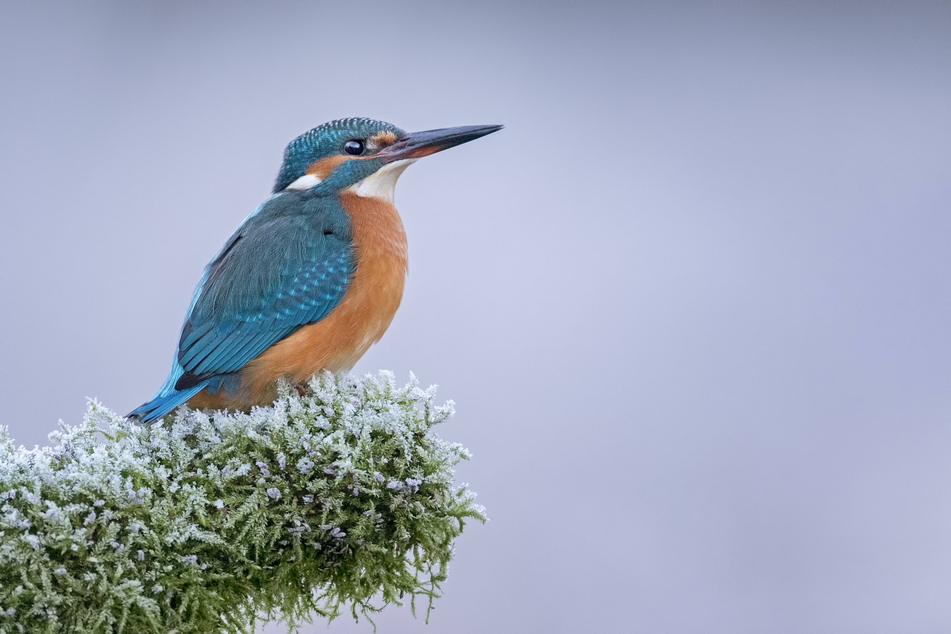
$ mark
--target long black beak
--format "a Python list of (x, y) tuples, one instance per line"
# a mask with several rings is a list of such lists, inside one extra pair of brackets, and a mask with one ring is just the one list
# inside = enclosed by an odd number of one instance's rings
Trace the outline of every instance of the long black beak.
[(479, 125), (475, 126), (464, 126), (409, 133), (406, 137), (383, 149), (377, 154), (377, 158), (384, 158), (388, 163), (404, 159), (416, 159), (471, 141), (502, 129), (503, 125)]

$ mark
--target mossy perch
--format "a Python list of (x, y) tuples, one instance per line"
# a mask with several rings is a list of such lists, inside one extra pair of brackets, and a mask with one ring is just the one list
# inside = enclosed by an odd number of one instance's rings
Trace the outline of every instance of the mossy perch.
[(452, 544), (470, 518), (484, 521), (483, 511), (467, 488), (453, 483), (453, 466), (469, 456), (464, 447), (434, 437), (430, 428), (452, 416), (452, 405), (434, 406), (434, 389), (421, 390), (415, 380), (399, 388), (389, 372), (373, 377), (317, 375), (304, 395), (283, 385), (275, 405), (238, 415), (182, 410), (162, 423), (145, 426), (126, 420), (92, 401), (82, 425), (51, 434), (52, 446), (30, 450), (15, 447), (5, 429), (0, 437), (0, 632), (251, 632), (261, 620), (284, 620), (291, 630), (317, 614), (331, 619), (348, 607), (355, 617), (422, 596), (431, 609), (452, 555)]

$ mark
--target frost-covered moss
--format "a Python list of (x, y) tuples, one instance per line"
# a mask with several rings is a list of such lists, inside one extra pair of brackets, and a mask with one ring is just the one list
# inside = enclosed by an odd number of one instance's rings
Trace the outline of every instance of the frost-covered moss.
[(82, 425), (51, 434), (52, 446), (30, 450), (15, 447), (4, 429), (0, 435), (0, 632), (252, 632), (256, 618), (284, 620), (292, 627), (316, 613), (332, 618), (347, 606), (356, 616), (405, 599), (435, 598), (452, 554), (452, 544), (469, 518), (485, 519), (471, 492), (452, 482), (453, 466), (468, 456), (466, 449), (433, 436), (430, 428), (452, 416), (452, 405), (435, 406), (433, 389), (421, 390), (415, 380), (400, 389), (389, 373), (376, 377), (316, 376), (303, 396), (283, 385), (275, 405), (241, 415), (182, 410), (162, 423), (144, 426), (124, 419), (92, 401)]

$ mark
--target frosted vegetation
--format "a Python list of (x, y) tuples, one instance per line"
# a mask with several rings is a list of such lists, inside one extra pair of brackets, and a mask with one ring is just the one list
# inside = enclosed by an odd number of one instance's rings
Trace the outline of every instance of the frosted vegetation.
[(348, 610), (356, 617), (405, 601), (431, 609), (452, 554), (452, 544), (468, 519), (485, 519), (471, 492), (453, 482), (453, 466), (468, 456), (466, 449), (433, 436), (432, 427), (452, 416), (452, 404), (434, 405), (434, 389), (422, 390), (414, 380), (400, 388), (388, 372), (375, 377), (317, 375), (304, 395), (283, 385), (274, 406), (230, 415), (184, 410), (152, 425), (137, 425), (91, 401), (83, 424), (51, 434), (51, 446), (31, 450), (15, 447), (4, 428), (0, 434), (0, 632), (253, 632), (257, 620), (283, 620), (293, 629), (316, 614), (329, 618)]

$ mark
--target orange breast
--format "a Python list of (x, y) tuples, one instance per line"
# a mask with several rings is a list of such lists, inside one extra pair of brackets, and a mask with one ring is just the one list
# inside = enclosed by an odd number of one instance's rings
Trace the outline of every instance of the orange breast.
[(374, 342), (380, 339), (391, 322), (401, 301), (408, 264), (406, 235), (400, 218), (393, 204), (345, 192), (341, 197), (344, 207), (351, 217), (357, 265), (349, 287), (341, 303), (323, 320), (303, 328), (265, 351), (246, 366), (241, 373), (244, 397), (238, 402), (224, 393), (210, 394), (204, 390), (189, 401), (190, 406), (203, 408), (247, 408), (253, 405), (270, 403), (274, 397), (274, 384), (281, 376), (302, 383), (321, 370), (340, 371), (349, 370)]

